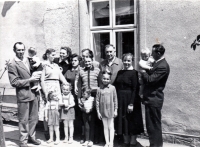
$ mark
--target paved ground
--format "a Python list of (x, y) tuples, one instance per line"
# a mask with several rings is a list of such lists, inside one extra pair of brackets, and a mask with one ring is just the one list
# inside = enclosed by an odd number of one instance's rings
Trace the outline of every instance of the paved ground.
[[(4, 129), (6, 141), (6, 147), (18, 147), (18, 137), (19, 139), (18, 127), (16, 125), (10, 124), (4, 124)], [(36, 135), (37, 137), (42, 143), (39, 147), (72, 147), (82, 147), (82, 146), (79, 142), (79, 140), (75, 138), (75, 140), (73, 144), (66, 144), (61, 141), (59, 145), (54, 145), (53, 143), (51, 144), (47, 144), (42, 131), (41, 130), (37, 130), (37, 134)], [(147, 139), (138, 138), (137, 141), (138, 139), (139, 145), (138, 143), (137, 147), (145, 147), (149, 145), (149, 143)], [(185, 147), (187, 146), (176, 144), (164, 143), (164, 147)], [(101, 144), (97, 145), (92, 146), (94, 147), (103, 147), (104, 145), (105, 144)], [(115, 142), (115, 147), (123, 147), (123, 145), (119, 145), (116, 143)], [(38, 147), (31, 144), (27, 144), (31, 147)]]

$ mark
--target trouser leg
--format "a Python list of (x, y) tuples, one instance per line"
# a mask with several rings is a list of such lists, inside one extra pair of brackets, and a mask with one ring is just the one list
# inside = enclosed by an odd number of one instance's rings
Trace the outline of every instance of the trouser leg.
[(148, 136), (149, 134), (150, 147), (162, 147), (163, 145), (162, 133), (161, 122), (161, 108), (151, 107), (146, 105), (145, 108), (146, 125)]
[(28, 137), (28, 132), (29, 128), (28, 124), (29, 112), (29, 102), (24, 102), (22, 103), (18, 103), (18, 114), (19, 124), (18, 122), (19, 130), (19, 141), (22, 142), (27, 143)]
[(35, 140), (35, 133), (36, 135), (35, 129), (38, 122), (38, 101), (36, 97), (33, 101), (29, 102), (30, 106), (29, 104), (29, 134), (30, 138)]

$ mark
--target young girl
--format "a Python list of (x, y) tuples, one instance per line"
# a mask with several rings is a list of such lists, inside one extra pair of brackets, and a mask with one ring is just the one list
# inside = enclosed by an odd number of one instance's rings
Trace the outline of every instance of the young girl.
[[(118, 116), (117, 115), (118, 104), (116, 91), (115, 87), (110, 84), (111, 78), (111, 72), (109, 71), (104, 71), (102, 74), (102, 83), (101, 87), (97, 90), (96, 103), (96, 107), (99, 119), (103, 121), (104, 130), (104, 134), (106, 142), (106, 145), (103, 147), (113, 147), (114, 137), (114, 117)], [(110, 137), (110, 141), (109, 139)]]
[[(74, 126), (73, 122), (75, 118), (75, 111), (73, 107), (75, 106), (74, 98), (70, 90), (71, 90), (71, 85), (69, 84), (65, 85), (62, 85), (61, 90), (62, 88), (62, 99), (60, 103), (61, 108), (60, 112), (61, 116), (61, 120), (63, 120), (64, 124), (64, 128), (65, 136), (64, 143), (68, 143), (71, 144), (73, 142)], [(68, 135), (68, 127), (69, 129), (69, 138)], [(69, 142), (68, 141), (69, 139)]]
[(58, 112), (59, 106), (59, 99), (54, 91), (50, 91), (48, 94), (48, 99), (45, 110), (45, 119), (48, 123), (49, 129), (50, 139), (46, 142), (49, 143), (53, 142), (53, 136), (55, 130), (56, 140), (54, 144), (56, 145), (59, 144), (60, 140), (59, 123), (59, 110)]

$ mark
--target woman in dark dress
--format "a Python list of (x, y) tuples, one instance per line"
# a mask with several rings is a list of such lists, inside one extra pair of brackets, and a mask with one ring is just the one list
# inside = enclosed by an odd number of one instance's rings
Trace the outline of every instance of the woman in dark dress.
[(116, 79), (114, 83), (115, 86), (117, 91), (118, 101), (118, 116), (116, 121), (117, 125), (117, 128), (116, 128), (118, 135), (123, 135), (124, 137), (124, 144), (134, 146), (138, 144), (137, 143), (136, 136), (144, 132), (141, 107), (141, 102), (138, 93), (138, 86), (139, 88), (138, 81), (138, 75), (137, 71), (133, 68), (132, 64), (134, 56), (130, 53), (126, 53), (128, 54), (124, 54), (122, 60), (124, 65), (124, 69), (120, 70), (117, 75)]

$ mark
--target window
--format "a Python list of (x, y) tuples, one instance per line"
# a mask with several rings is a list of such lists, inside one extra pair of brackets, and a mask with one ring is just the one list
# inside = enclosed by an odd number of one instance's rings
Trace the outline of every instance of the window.
[(124, 53), (126, 53), (131, 52), (137, 59), (138, 54), (137, 47), (137, 13), (136, 0), (90, 0), (89, 2), (90, 14), (90, 20), (91, 42), (91, 49), (93, 49), (95, 55), (95, 59), (99, 61), (100, 61), (105, 58), (105, 54), (104, 51), (105, 45), (109, 44), (113, 44), (116, 48), (116, 53), (117, 57), (121, 58)]

